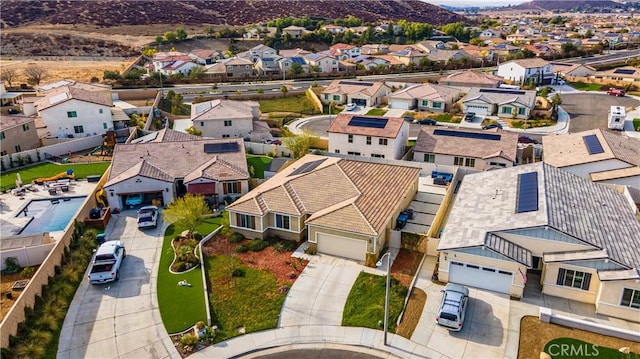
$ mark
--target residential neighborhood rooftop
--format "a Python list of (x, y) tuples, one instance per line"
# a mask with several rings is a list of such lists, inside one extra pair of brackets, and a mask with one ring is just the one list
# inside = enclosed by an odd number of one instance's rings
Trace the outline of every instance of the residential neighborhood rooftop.
[(427, 83), (425, 84), (421, 84), (413, 85), (393, 93), (388, 97), (392, 98), (413, 99), (426, 99), (434, 101), (446, 102), (451, 98), (457, 96), (461, 90), (450, 87)]
[(244, 117), (253, 118), (252, 107), (259, 107), (259, 103), (252, 101), (238, 101), (218, 99), (191, 105), (191, 120), (223, 120), (233, 118)]
[(31, 122), (36, 120), (32, 117), (17, 115), (13, 115), (9, 116), (5, 115), (0, 115), (0, 130), (4, 131), (21, 125), (25, 123)]
[(359, 92), (369, 96), (375, 95), (382, 86), (387, 86), (382, 82), (368, 82), (352, 80), (335, 80), (325, 88), (322, 93), (325, 94), (332, 94), (336, 93), (341, 94), (351, 94)]
[(57, 87), (46, 92), (45, 96), (36, 102), (35, 106), (41, 111), (67, 101), (74, 99), (85, 102), (111, 107), (113, 104), (110, 97), (108, 98), (102, 93), (95, 91), (89, 91), (81, 87), (69, 86), (60, 86), (62, 87)]
[(517, 103), (523, 106), (528, 106), (532, 107), (535, 103), (536, 92), (528, 90), (515, 90), (492, 88), (483, 88), (471, 87), (464, 99), (465, 102), (478, 99), (488, 103), (494, 103), (499, 105), (511, 103)]
[(341, 113), (332, 120), (327, 132), (378, 137), (392, 138), (396, 138), (404, 123), (404, 119), (400, 118), (382, 118), (367, 116), (348, 114)]

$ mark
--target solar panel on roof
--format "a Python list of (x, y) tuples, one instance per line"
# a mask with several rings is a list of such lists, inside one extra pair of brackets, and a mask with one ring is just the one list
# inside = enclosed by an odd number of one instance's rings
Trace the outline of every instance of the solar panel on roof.
[(516, 200), (516, 213), (521, 213), (534, 211), (538, 211), (538, 179), (537, 172), (530, 172), (526, 173), (518, 174), (518, 190)]
[(343, 85), (347, 85), (360, 86), (369, 87), (373, 86), (373, 83), (364, 82), (346, 81), (340, 81), (339, 84)]
[(481, 93), (490, 93), (507, 94), (524, 95), (527, 93), (523, 91), (513, 90), (495, 89), (483, 88), (478, 91)]
[(496, 141), (501, 141), (501, 135), (493, 133), (486, 133), (468, 132), (448, 130), (437, 129), (433, 131), (434, 135), (454, 137), (478, 139)]
[(204, 152), (207, 153), (221, 153), (238, 152), (239, 150), (239, 146), (237, 142), (229, 142), (225, 143), (216, 143), (204, 144)]
[(617, 74), (621, 74), (632, 75), (636, 72), (636, 70), (630, 69), (616, 69), (613, 73)]
[(585, 144), (590, 155), (602, 153), (604, 153), (604, 150), (597, 136), (595, 135), (586, 135), (588, 136), (583, 136), (583, 140)]
[(291, 59), (292, 63), (300, 64), (304, 64), (306, 63), (302, 57), (292, 57)]
[(351, 118), (348, 124), (349, 126), (362, 127), (372, 128), (376, 128), (380, 129), (385, 128), (389, 120), (384, 118), (380, 118), (364, 117), (355, 116)]
[(316, 168), (326, 160), (327, 159), (322, 159), (320, 160), (319, 160), (308, 162), (302, 165), (289, 174), (287, 177), (293, 176), (310, 172)]

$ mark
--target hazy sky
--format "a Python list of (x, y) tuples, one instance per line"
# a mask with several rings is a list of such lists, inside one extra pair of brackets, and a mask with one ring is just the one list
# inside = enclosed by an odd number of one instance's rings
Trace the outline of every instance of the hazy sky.
[(421, 0), (429, 3), (437, 5), (441, 5), (442, 4), (452, 6), (505, 6), (510, 4), (515, 5), (520, 4), (528, 0)]

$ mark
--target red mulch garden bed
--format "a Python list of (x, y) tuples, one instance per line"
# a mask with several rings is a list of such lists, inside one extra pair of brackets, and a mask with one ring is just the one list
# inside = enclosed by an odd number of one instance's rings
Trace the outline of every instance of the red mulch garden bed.
[(253, 252), (249, 251), (242, 253), (238, 253), (234, 252), (235, 248), (250, 241), (246, 239), (238, 243), (229, 243), (227, 236), (219, 234), (203, 246), (203, 253), (208, 256), (217, 255), (227, 255), (239, 258), (248, 267), (260, 270), (265, 270), (275, 275), (280, 283), (288, 282), (293, 283), (297, 277), (309, 262), (302, 259), (291, 257), (293, 251), (276, 251), (273, 246), (269, 246), (258, 252)]
[(423, 255), (422, 253), (418, 252), (411, 251), (404, 249), (400, 249), (399, 253), (393, 262), (391, 270), (392, 276), (401, 282), (404, 286), (408, 287), (410, 284), (417, 270)]

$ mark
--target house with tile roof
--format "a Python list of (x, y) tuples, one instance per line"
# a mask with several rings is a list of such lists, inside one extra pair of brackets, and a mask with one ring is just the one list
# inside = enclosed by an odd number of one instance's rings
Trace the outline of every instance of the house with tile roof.
[(544, 160), (548, 164), (574, 174), (588, 179), (595, 183), (626, 185), (640, 189), (640, 141), (605, 130), (597, 129), (577, 133), (548, 136), (543, 136)]
[(0, 152), (0, 156), (4, 156), (32, 149), (37, 149), (40, 145), (40, 140), (37, 133), (34, 117), (30, 117), (18, 115), (0, 115), (0, 138), (2, 146)]
[(201, 65), (209, 65), (222, 58), (223, 58), (222, 54), (218, 51), (206, 49), (193, 49), (188, 55), (193, 61)]
[(210, 65), (205, 66), (205, 73), (214, 77), (232, 77), (236, 78), (249, 77), (254, 75), (254, 64), (251, 60), (237, 57), (234, 57), (222, 60)]
[(426, 83), (409, 86), (401, 90), (391, 93), (388, 97), (389, 107), (395, 109), (416, 110), (435, 112), (445, 112), (449, 110), (453, 104), (462, 96), (462, 92), (457, 88)]
[(535, 107), (536, 92), (527, 90), (514, 90), (495, 88), (475, 88), (470, 88), (463, 100), (463, 104), (464, 112), (473, 112), (480, 116), (495, 115), (501, 117), (505, 117), (525, 119), (529, 118), (531, 112)]
[(344, 60), (357, 57), (361, 55), (361, 51), (359, 47), (353, 45), (342, 43), (336, 43), (329, 48), (330, 55), (340, 60)]
[(589, 65), (579, 64), (574, 64), (563, 62), (552, 62), (553, 68), (555, 73), (564, 78), (587, 77), (593, 75), (597, 70)]
[(528, 81), (532, 81), (536, 84), (550, 84), (554, 76), (554, 69), (552, 63), (540, 58), (531, 58), (527, 59), (514, 60), (499, 64), (498, 67), (497, 75), (502, 77), (517, 84), (522, 84)]
[(503, 78), (489, 73), (469, 70), (465, 70), (463, 71), (455, 72), (443, 77), (438, 80), (438, 84), (449, 86), (467, 87), (490, 88), (497, 88), (502, 82)]
[(327, 54), (321, 53), (316, 54), (313, 53), (302, 56), (310, 67), (316, 67), (321, 71), (319, 72), (328, 73), (338, 71), (338, 60), (332, 56)]
[(621, 318), (637, 318), (640, 305), (640, 224), (637, 218), (637, 209), (624, 194), (544, 163), (540, 162), (496, 171), (468, 174), (463, 178), (437, 246), (440, 259), (437, 279), (508, 294), (520, 298), (533, 291), (595, 305), (596, 313)]
[(191, 121), (194, 128), (202, 132), (202, 136), (212, 138), (239, 138), (249, 137), (252, 133), (254, 129), (253, 121), (258, 121), (260, 117), (259, 103), (252, 101), (237, 101), (231, 100), (217, 99), (191, 105)]
[(640, 71), (637, 67), (629, 66), (625, 66), (623, 67), (615, 68), (604, 71), (598, 71), (589, 76), (590, 79), (595, 80), (601, 82), (607, 82), (614, 83), (618, 86), (622, 86), (628, 83), (633, 82), (640, 82)]
[(295, 240), (307, 238), (310, 250), (348, 258), (363, 262), (369, 258), (376, 258), (388, 241), (390, 231), (395, 228), (397, 216), (410, 203), (417, 191), (420, 168), (313, 155), (306, 155), (228, 206), (231, 230), (242, 233), (247, 238), (265, 238), (273, 236)]
[(340, 113), (331, 123), (327, 131), (329, 139), (329, 152), (350, 155), (400, 160), (405, 154), (409, 131), (409, 123), (401, 118), (386, 118)]
[(143, 194), (143, 204), (149, 204), (154, 200), (160, 200), (165, 207), (176, 198), (187, 193), (209, 197), (213, 203), (221, 203), (238, 197), (247, 193), (249, 176), (243, 139), (209, 139), (167, 129), (149, 140), (115, 145), (108, 179), (104, 186), (110, 208), (125, 209), (126, 196)]
[(413, 161), (432, 163), (439, 165), (444, 165), (465, 167), (480, 171), (484, 171), (501, 168), (511, 167), (517, 164), (517, 146), (518, 134), (504, 131), (489, 131), (466, 128), (445, 128), (433, 126), (423, 126), (420, 130), (413, 151)]
[(104, 89), (97, 89), (93, 91), (84, 87), (71, 84), (53, 88), (45, 92), (45, 96), (35, 102), (35, 107), (41, 122), (51, 134), (56, 134), (59, 138), (84, 137), (101, 134), (114, 129), (114, 124), (111, 109), (113, 105), (109, 90), (109, 96), (106, 96)]
[(383, 82), (371, 82), (351, 80), (335, 80), (325, 88), (319, 96), (321, 101), (326, 104), (333, 103), (337, 104), (356, 103), (357, 105), (370, 107), (378, 105), (382, 100), (390, 92), (391, 88)]

